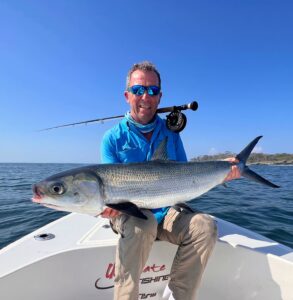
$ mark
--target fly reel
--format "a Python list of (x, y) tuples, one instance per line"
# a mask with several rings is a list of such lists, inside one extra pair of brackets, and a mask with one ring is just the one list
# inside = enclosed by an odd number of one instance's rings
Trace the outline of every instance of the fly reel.
[(185, 127), (187, 123), (187, 118), (185, 114), (180, 111), (183, 110), (190, 109), (194, 111), (198, 109), (198, 103), (195, 101), (186, 105), (176, 106), (172, 107), (171, 113), (166, 116), (166, 125), (169, 130), (173, 132), (178, 133), (182, 131)]
[(166, 125), (169, 130), (173, 132), (178, 133), (182, 131), (185, 128), (187, 121), (186, 115), (180, 111), (172, 111), (166, 118)]

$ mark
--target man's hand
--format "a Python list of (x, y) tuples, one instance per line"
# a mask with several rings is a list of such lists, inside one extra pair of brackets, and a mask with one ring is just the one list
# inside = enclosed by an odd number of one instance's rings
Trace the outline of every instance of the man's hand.
[[(228, 181), (242, 177), (241, 176), (241, 175), (240, 171), (236, 165), (233, 165), (231, 168), (231, 170), (229, 174), (228, 174), (224, 180), (225, 181), (223, 182)], [(228, 161), (232, 163), (237, 163), (239, 162), (236, 158), (233, 157), (225, 159), (225, 161)]]
[(110, 208), (106, 208), (101, 214), (101, 217), (110, 219), (113, 218), (114, 218), (120, 215), (122, 213), (114, 209)]

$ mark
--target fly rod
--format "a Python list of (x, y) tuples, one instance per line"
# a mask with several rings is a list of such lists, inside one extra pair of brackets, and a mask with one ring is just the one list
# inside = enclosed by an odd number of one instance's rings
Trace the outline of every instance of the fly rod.
[[(187, 120), (185, 115), (180, 111), (184, 110), (188, 110), (189, 109), (195, 111), (198, 109), (198, 103), (195, 101), (191, 102), (191, 103), (178, 106), (174, 106), (159, 108), (157, 109), (156, 113), (160, 114), (161, 113), (166, 113), (170, 112), (170, 114), (166, 116), (166, 120), (167, 126), (171, 131), (178, 132), (182, 131), (186, 125)], [(78, 125), (84, 124), (86, 125), (90, 123), (93, 123), (98, 122), (102, 123), (106, 121), (117, 119), (120, 119), (124, 117), (124, 115), (117, 115), (119, 116), (114, 116), (94, 119), (85, 121), (78, 122), (66, 124), (61, 125), (43, 129), (39, 130), (40, 131), (45, 131), (60, 128)]]

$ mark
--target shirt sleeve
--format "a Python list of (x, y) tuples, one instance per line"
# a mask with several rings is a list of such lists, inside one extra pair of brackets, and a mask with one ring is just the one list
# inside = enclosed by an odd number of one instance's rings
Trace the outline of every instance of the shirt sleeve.
[(110, 131), (106, 132), (102, 139), (100, 152), (101, 154), (101, 162), (104, 163), (118, 163), (120, 162), (117, 156), (116, 151), (116, 147), (112, 136)]

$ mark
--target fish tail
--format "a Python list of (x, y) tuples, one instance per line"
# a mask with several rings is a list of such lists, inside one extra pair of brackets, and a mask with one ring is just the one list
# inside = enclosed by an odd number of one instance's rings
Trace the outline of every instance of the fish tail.
[(236, 157), (243, 166), (242, 171), (242, 176), (268, 186), (275, 188), (279, 188), (281, 186), (276, 185), (268, 180), (264, 178), (250, 169), (249, 168), (246, 164), (247, 161), (253, 149), (258, 142), (262, 137), (263, 136), (258, 136), (243, 149)]

